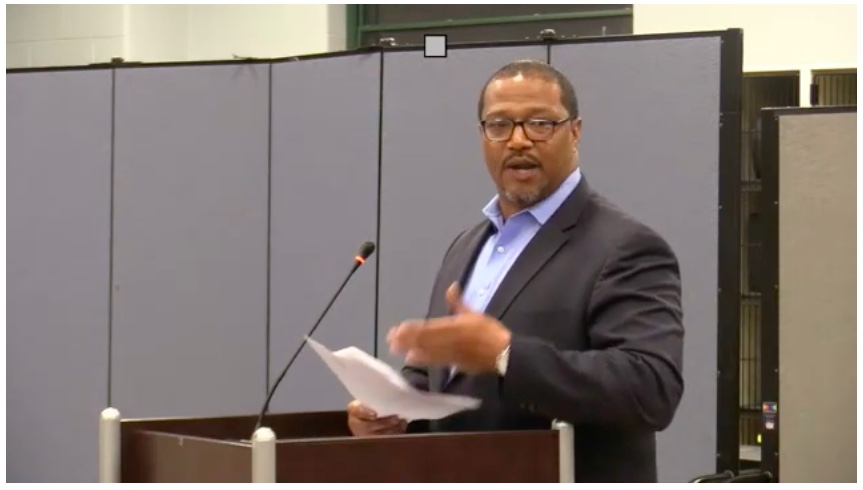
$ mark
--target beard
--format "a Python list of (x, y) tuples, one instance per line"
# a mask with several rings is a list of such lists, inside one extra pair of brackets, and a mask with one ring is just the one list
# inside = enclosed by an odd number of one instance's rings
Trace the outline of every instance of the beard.
[(532, 189), (518, 189), (504, 188), (502, 194), (506, 200), (517, 205), (521, 208), (528, 208), (540, 202), (545, 196), (545, 191), (548, 186), (548, 182), (544, 181)]
[(518, 205), (523, 208), (526, 208), (532, 206), (541, 200), (539, 191), (529, 192), (522, 192), (516, 193), (504, 190), (504, 197), (509, 201)]
[[(538, 203), (546, 196), (545, 192), (549, 186), (548, 178), (545, 174), (541, 162), (533, 156), (527, 155), (514, 155), (504, 161), (499, 183), (499, 193), (502, 198), (521, 209), (525, 209)], [(518, 168), (533, 169), (534, 174), (528, 178), (520, 178), (513, 174), (509, 173), (511, 168)]]

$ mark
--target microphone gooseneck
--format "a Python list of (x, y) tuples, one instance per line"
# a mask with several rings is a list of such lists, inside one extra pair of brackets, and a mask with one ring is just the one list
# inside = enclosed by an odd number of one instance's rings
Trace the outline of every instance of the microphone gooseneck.
[(306, 344), (306, 338), (311, 336), (317, 328), (348, 282), (359, 267), (364, 264), (367, 259), (375, 250), (375, 244), (370, 241), (366, 241), (361, 246), (359, 252), (354, 258), (354, 264), (350, 271), (317, 320), (306, 336), (302, 340), (300, 345), (282, 371), (273, 386), (269, 391), (255, 425), (255, 432), (262, 426), (263, 420), (269, 408), (269, 405), (274, 394), (290, 368)]

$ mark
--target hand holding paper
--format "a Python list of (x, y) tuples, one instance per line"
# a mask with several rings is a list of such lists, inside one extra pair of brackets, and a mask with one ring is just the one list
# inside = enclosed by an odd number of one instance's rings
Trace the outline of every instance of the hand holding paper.
[(414, 388), (397, 372), (385, 363), (354, 347), (349, 347), (333, 353), (317, 341), (307, 337), (308, 344), (321, 358), (352, 396), (374, 411), (381, 417), (396, 415), (406, 420), (431, 420), (443, 418), (461, 411), (478, 408), (481, 402), (479, 399), (455, 395), (423, 392)]

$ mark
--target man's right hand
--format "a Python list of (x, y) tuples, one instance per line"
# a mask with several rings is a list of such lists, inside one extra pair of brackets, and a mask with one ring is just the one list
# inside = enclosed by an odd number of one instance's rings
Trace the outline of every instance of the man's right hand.
[(348, 404), (347, 410), (348, 416), (348, 426), (354, 436), (391, 435), (405, 433), (407, 422), (397, 416), (378, 418), (376, 413), (369, 408), (361, 404), (357, 399)]

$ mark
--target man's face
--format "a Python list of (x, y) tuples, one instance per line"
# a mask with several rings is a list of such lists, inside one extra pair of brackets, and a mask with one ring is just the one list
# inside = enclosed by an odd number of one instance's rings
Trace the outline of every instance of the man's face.
[[(506, 133), (505, 125), (494, 120), (525, 121), (525, 126), (533, 126), (526, 131), (524, 127), (517, 125), (513, 128), (511, 136), (503, 141), (493, 141), (483, 135), (483, 148), (487, 167), (497, 187), (503, 212), (508, 215), (535, 204), (554, 192), (575, 168), (574, 154), (580, 135), (580, 122), (566, 122), (557, 126), (540, 122), (528, 123), (532, 120), (544, 120), (554, 123), (570, 116), (562, 104), (560, 89), (554, 81), (520, 76), (495, 80), (490, 83), (485, 92), (483, 118), (491, 131)], [(551, 136), (540, 141), (531, 141), (531, 129)]]

